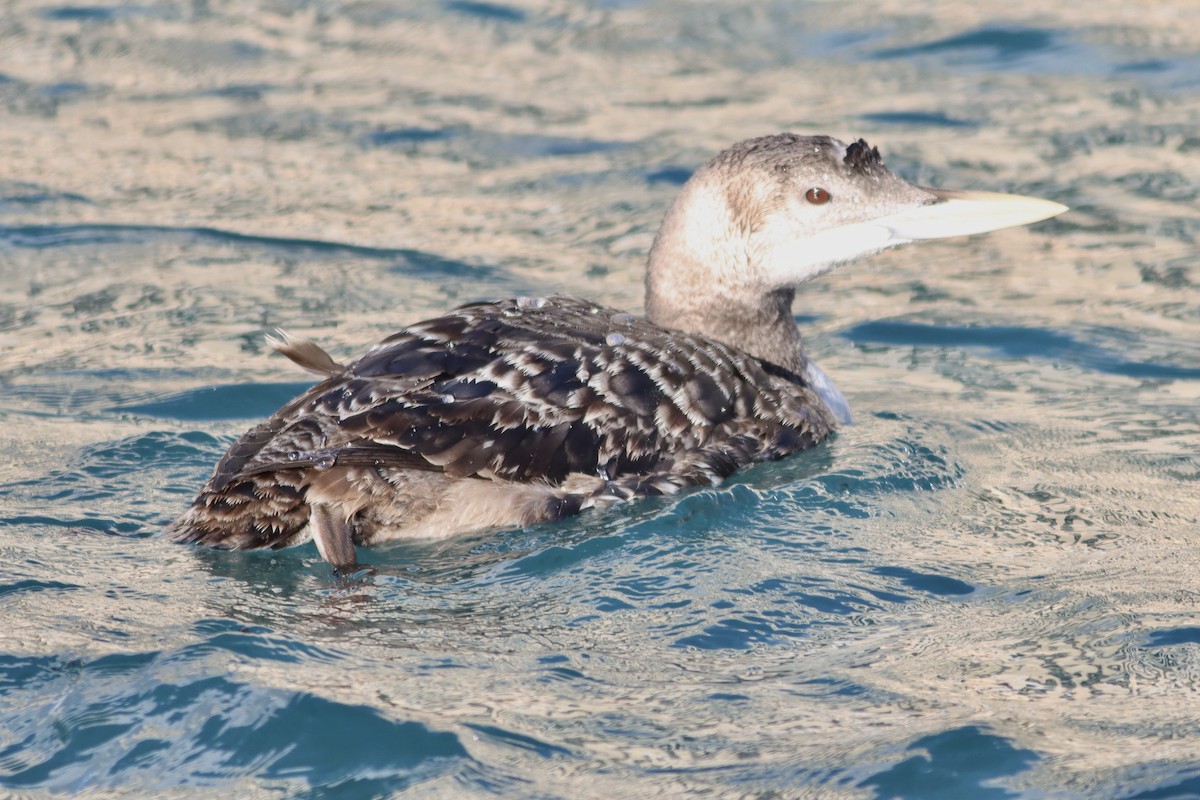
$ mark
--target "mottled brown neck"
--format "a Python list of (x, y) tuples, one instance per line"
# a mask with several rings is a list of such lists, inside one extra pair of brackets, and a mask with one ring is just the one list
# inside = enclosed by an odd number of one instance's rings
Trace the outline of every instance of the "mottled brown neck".
[(787, 288), (753, 298), (758, 302), (746, 302), (746, 298), (717, 297), (715, 303), (673, 303), (647, 293), (647, 318), (655, 324), (712, 338), (761, 359), (799, 373), (803, 371), (805, 362), (802, 338), (792, 315), (793, 290)]

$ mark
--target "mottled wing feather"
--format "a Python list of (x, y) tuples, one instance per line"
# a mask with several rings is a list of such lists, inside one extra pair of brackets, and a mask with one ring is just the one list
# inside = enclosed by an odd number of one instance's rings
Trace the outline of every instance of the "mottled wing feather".
[[(666, 330), (624, 313), (576, 299), (556, 297), (544, 300), (473, 304), (393, 334), (337, 374), (310, 389), (237, 441), (223, 458), (189, 515), (180, 521), (181, 538), (238, 547), (284, 544), (297, 534), (300, 515), (287, 503), (303, 504), (303, 474), (335, 465), (444, 471), (449, 476), (561, 484), (572, 472), (602, 477), (614, 498), (669, 493), (686, 486), (717, 482), (745, 464), (777, 458), (819, 442), (833, 427), (828, 412), (799, 376), (708, 339)], [(235, 512), (249, 509), (239, 497), (266, 494), (268, 514), (249, 522)], [(218, 510), (214, 522), (204, 513)]]

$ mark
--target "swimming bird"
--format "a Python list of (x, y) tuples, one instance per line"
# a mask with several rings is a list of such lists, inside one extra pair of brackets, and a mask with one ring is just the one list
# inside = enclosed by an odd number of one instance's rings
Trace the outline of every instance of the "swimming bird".
[(551, 520), (636, 497), (671, 494), (687, 487), (716, 484), (743, 466), (784, 457), (820, 443), (850, 414), (839, 390), (806, 354), (791, 310), (796, 286), (840, 265), (906, 242), (973, 234), (1042, 220), (1067, 210), (1058, 203), (1016, 195), (931, 189), (909, 183), (886, 168), (877, 149), (864, 142), (786, 133), (735, 143), (693, 174), (669, 209), (649, 253), (644, 318), (570, 296), (526, 297), (467, 305), (393, 333), (351, 363), (341, 365), (311, 341), (282, 336), (272, 341), (277, 350), (323, 379), (232, 444), (189, 509), (171, 527), (174, 540), (228, 549), (279, 548), (313, 539), (321, 556), (340, 574), (357, 569), (356, 546), (399, 537), (437, 537)]

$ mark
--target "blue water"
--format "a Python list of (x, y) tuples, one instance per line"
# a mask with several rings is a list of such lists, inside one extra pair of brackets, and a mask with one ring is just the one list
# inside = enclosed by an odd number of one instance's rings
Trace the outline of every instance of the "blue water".
[[(1200, 221), (1200, 24), (1186, 1), (1128, 10), (1107, 1), (1061, 11), (1017, 1), (998, 11), (956, 2), (917, 11), (900, 5), (593, 2), (579, 5), (453, 1), (437, 4), (11, 5), (0, 72), (0, 441), (0, 796), (492, 797), (1183, 798), (1200, 794), (1200, 616), (1200, 455)], [(802, 291), (796, 309), (811, 350), (853, 404), (856, 423), (815, 450), (679, 497), (641, 501), (557, 524), (362, 550), (374, 573), (338, 581), (310, 544), (277, 552), (225, 553), (172, 545), (160, 537), (235, 437), (311, 384), (263, 344), (276, 327), (313, 337), (348, 358), (401, 325), (469, 300), (562, 290), (637, 309), (643, 259), (666, 204), (699, 163), (728, 142), (783, 129), (868, 137), (893, 167), (917, 182), (1034, 194), (1072, 205), (1072, 213), (1028, 229), (898, 250), (823, 278)]]

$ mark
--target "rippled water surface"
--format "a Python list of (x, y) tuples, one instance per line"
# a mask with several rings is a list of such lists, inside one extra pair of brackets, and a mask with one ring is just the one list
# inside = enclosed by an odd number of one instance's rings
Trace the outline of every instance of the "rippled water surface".
[[(1194, 2), (966, 3), (439, 2), (217, 2), (67, 5), (11, 0), (0, 5), (0, 506), (0, 794), (26, 797), (381, 796), (510, 797), (1180, 798), (1200, 796), (1200, 266), (1200, 8)], [(396, 543), (363, 554), (379, 573), (355, 585), (337, 584), (311, 544), (277, 553), (218, 553), (171, 545), (156, 535), (189, 500), (233, 438), (309, 384), (304, 375), (266, 350), (262, 335), (282, 326), (348, 357), (402, 324), (470, 300), (559, 290), (638, 310), (643, 259), (666, 203), (695, 167), (731, 141), (784, 129), (870, 139), (899, 172), (918, 182), (1038, 194), (1073, 206), (1071, 213), (1038, 226), (889, 252), (807, 286), (796, 304), (812, 350), (855, 407), (857, 422), (818, 450), (743, 473), (723, 486), (549, 525), (438, 543)]]

